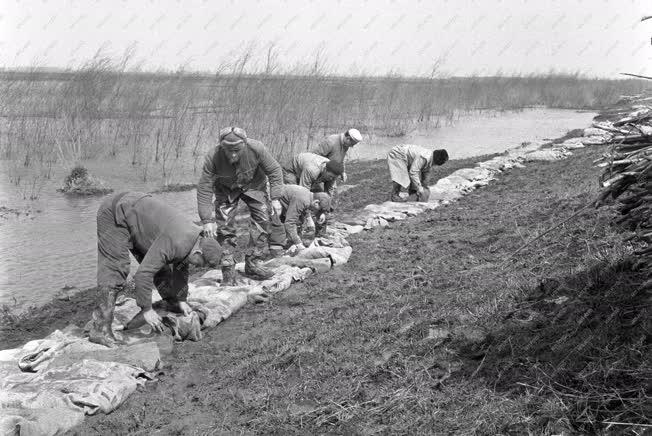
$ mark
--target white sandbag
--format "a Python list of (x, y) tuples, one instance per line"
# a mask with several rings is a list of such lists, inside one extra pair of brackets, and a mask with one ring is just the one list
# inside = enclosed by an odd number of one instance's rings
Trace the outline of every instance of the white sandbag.
[(312, 269), (305, 267), (299, 267), (287, 265), (279, 265), (275, 270), (275, 275), (272, 279), (261, 281), (259, 285), (263, 292), (267, 294), (274, 294), (288, 289), (292, 283), (303, 280), (312, 274)]
[(463, 168), (456, 171), (451, 174), (454, 175), (459, 176), (469, 181), (474, 182), (480, 181), (481, 182), (488, 182), (495, 179), (495, 172), (487, 168), (477, 167), (472, 168)]
[(379, 228), (384, 228), (389, 226), (389, 222), (383, 218), (381, 217), (372, 217), (368, 218), (364, 226), (364, 230), (370, 230), (378, 227)]
[(571, 152), (565, 149), (561, 148), (553, 148), (549, 149), (544, 149), (531, 152), (527, 153), (525, 156), (526, 161), (552, 161), (564, 159), (572, 154)]
[(595, 135), (593, 136), (583, 137), (581, 142), (585, 145), (598, 145), (605, 144), (611, 141), (611, 136)]
[(610, 132), (604, 129), (602, 129), (598, 127), (588, 127), (583, 130), (583, 136), (586, 137), (596, 136), (611, 137), (613, 136)]
[(334, 265), (339, 265), (347, 263), (352, 253), (352, 249), (350, 246), (342, 247), (329, 247), (316, 244), (313, 243), (308, 247), (297, 254), (297, 257), (308, 259), (331, 258)]
[(332, 266), (332, 262), (330, 258), (308, 259), (296, 256), (289, 256), (285, 255), (271, 260), (265, 263), (265, 267), (277, 268), (283, 265), (293, 266), (303, 268), (307, 268), (317, 273), (323, 273), (329, 271)]
[(233, 287), (227, 286), (212, 287), (206, 286), (196, 287), (190, 283), (188, 294), (188, 302), (192, 304), (200, 304), (207, 310), (206, 317), (202, 325), (202, 329), (211, 328), (228, 318), (246, 304), (247, 300), (247, 295), (253, 287), (252, 285), (240, 286)]
[(578, 137), (574, 138), (570, 138), (561, 143), (561, 146), (568, 149), (573, 149), (584, 148), (585, 146), (583, 142), (583, 138)]
[(40, 436), (52, 436), (61, 434), (82, 423), (85, 413), (67, 408), (47, 408), (49, 409), (37, 408), (28, 409), (22, 408), (9, 407), (1, 409), (0, 416), (0, 435)]

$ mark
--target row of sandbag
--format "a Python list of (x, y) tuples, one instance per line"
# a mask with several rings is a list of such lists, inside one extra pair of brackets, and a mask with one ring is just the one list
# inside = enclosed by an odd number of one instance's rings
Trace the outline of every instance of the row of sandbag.
[(521, 167), (528, 162), (561, 160), (573, 154), (563, 145), (543, 148), (544, 142), (534, 142), (521, 145), (489, 160), (479, 163), (475, 167), (459, 169), (448, 176), (440, 179), (434, 185), (430, 186), (430, 196), (428, 202), (393, 202), (389, 201), (379, 204), (368, 205), (349, 222), (356, 225), (361, 225), (367, 230), (377, 227), (387, 227), (390, 222), (403, 220), (427, 210), (431, 210), (442, 204), (447, 204), (458, 199), (479, 187), (487, 185), (505, 170), (517, 167)]
[[(116, 305), (113, 328), (124, 345), (111, 349), (89, 342), (83, 330), (72, 325), (61, 331), (57, 330), (43, 339), (31, 341), (19, 348), (0, 351), (0, 434), (43, 435), (60, 434), (80, 423), (85, 415), (109, 413), (117, 408), (138, 386), (151, 379), (161, 364), (161, 356), (171, 352), (174, 341), (202, 339), (202, 331), (215, 326), (235, 313), (249, 301), (264, 301), (271, 295), (286, 289), (294, 282), (302, 280), (314, 272), (324, 272), (336, 265), (347, 263), (352, 251), (345, 238), (348, 232), (333, 227), (327, 238), (318, 238), (307, 248), (294, 257), (284, 256), (268, 262), (267, 266), (276, 272), (270, 280), (258, 281), (242, 278), (237, 286), (221, 286), (221, 270), (211, 270), (198, 279), (189, 284), (188, 302), (194, 310), (191, 315), (185, 316), (167, 311), (157, 292), (153, 291), (154, 306), (163, 319), (166, 329), (163, 335), (154, 334), (147, 325), (135, 330), (125, 331), (124, 326), (139, 310), (133, 298), (121, 298)], [(243, 270), (243, 264), (237, 264), (236, 269)]]

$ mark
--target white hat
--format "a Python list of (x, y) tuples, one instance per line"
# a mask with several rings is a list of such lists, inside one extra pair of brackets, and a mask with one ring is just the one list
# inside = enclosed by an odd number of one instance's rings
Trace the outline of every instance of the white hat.
[(348, 136), (350, 137), (357, 143), (361, 141), (362, 141), (362, 136), (360, 132), (357, 129), (353, 128), (347, 131)]

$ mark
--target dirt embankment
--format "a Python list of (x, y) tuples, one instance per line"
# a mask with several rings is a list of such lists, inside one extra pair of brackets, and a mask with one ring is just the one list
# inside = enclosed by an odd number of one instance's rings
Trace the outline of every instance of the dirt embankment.
[[(474, 434), (556, 434), (573, 431), (594, 432), (607, 427), (606, 420), (627, 422), (643, 412), (637, 399), (642, 398), (649, 344), (644, 333), (649, 327), (643, 291), (637, 289), (641, 273), (630, 269), (629, 248), (622, 233), (610, 225), (611, 210), (590, 208), (503, 263), (516, 249), (542, 231), (563, 220), (596, 197), (598, 171), (591, 164), (603, 147), (576, 150), (573, 158), (514, 169), (456, 203), (423, 214), (408, 221), (350, 238), (354, 253), (349, 264), (296, 285), (267, 304), (249, 305), (197, 343), (179, 343), (157, 382), (146, 385), (113, 414), (87, 418), (76, 434), (162, 433), (167, 434), (260, 433), (412, 434), (419, 433)], [(41, 335), (58, 326), (87, 319), (91, 298), (74, 303), (58, 301), (13, 323), (4, 322), (4, 347)], [(349, 167), (350, 182), (359, 187), (343, 194), (339, 204), (342, 211), (385, 200), (389, 189), (384, 162), (370, 162)], [(467, 160), (437, 169), (436, 178), (473, 163)], [(621, 399), (609, 398), (610, 392), (619, 392)]]

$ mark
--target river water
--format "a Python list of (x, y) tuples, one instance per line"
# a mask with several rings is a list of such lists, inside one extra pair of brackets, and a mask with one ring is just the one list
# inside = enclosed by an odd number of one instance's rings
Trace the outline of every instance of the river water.
[[(44, 304), (50, 300), (64, 287), (88, 288), (95, 285), (96, 263), (96, 228), (95, 215), (102, 197), (70, 198), (56, 191), (67, 173), (68, 168), (54, 168), (52, 179), (38, 185), (38, 200), (25, 199), (34, 190), (26, 181), (16, 186), (11, 179), (13, 163), (0, 160), (0, 205), (20, 212), (3, 213), (0, 219), (0, 305), (7, 305), (13, 312), (19, 312), (30, 306)], [(565, 110), (529, 109), (521, 112), (496, 113), (463, 118), (453, 125), (428, 132), (416, 132), (400, 138), (371, 137), (366, 142), (355, 147), (350, 153), (352, 159), (367, 159), (382, 158), (393, 145), (401, 143), (412, 143), (434, 148), (446, 148), (453, 159), (500, 152), (528, 141), (559, 137), (569, 130), (588, 126), (595, 114)], [(120, 160), (103, 159), (96, 161), (83, 163), (91, 172), (104, 180), (117, 192), (127, 190), (154, 191), (161, 182), (143, 181), (143, 168), (137, 169)], [(156, 194), (162, 199), (187, 214), (193, 220), (197, 219), (195, 190), (190, 191)], [(193, 162), (180, 170), (184, 175), (181, 181), (196, 182), (198, 175), (193, 170)]]

